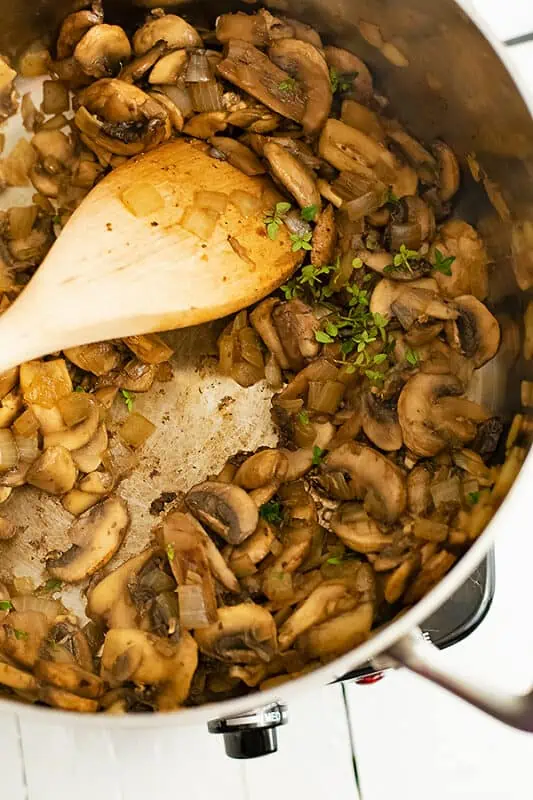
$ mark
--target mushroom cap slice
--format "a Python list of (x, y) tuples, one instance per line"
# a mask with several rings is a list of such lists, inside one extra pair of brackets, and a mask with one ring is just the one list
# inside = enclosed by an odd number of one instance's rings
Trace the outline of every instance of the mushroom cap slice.
[(50, 575), (68, 583), (78, 582), (88, 577), (107, 564), (120, 547), (130, 521), (126, 504), (119, 496), (112, 496), (101, 502), (79, 517), (70, 527), (70, 538), (73, 543), (71, 547), (58, 558), (49, 559), (46, 564)]
[(459, 396), (463, 394), (463, 387), (460, 381), (452, 375), (426, 374), (421, 373), (414, 376), (405, 384), (398, 401), (398, 416), (403, 435), (404, 443), (407, 448), (417, 455), (428, 457), (438, 454), (447, 444), (446, 438), (442, 436), (432, 418), (433, 408), (440, 398)]
[(365, 641), (369, 636), (374, 617), (374, 608), (372, 603), (364, 602), (353, 610), (336, 617), (312, 628), (302, 635), (297, 642), (297, 647), (307, 658), (320, 658), (328, 660), (338, 655), (345, 653)]
[(104, 685), (102, 679), (90, 672), (74, 664), (62, 663), (41, 659), (37, 661), (34, 669), (37, 676), (48, 683), (54, 686), (65, 689), (73, 693), (83, 697), (96, 698), (100, 697), (104, 692)]
[(96, 432), (99, 422), (99, 413), (98, 404), (88, 395), (84, 397), (87, 404), (87, 416), (78, 423), (64, 430), (50, 433), (45, 435), (44, 440), (44, 449), (56, 446), (60, 446), (65, 448), (70, 451), (76, 451), (88, 444)]
[(354, 54), (344, 49), (332, 46), (327, 46), (324, 51), (328, 66), (335, 69), (339, 75), (352, 81), (352, 89), (357, 99), (366, 104), (373, 96), (373, 81), (372, 76), (368, 68), (364, 62)]
[(124, 62), (131, 57), (131, 48), (129, 40), (122, 28), (115, 25), (99, 24), (89, 28), (75, 47), (74, 54), (74, 59), (86, 74), (96, 78), (108, 77), (119, 72)]
[(450, 220), (441, 227), (437, 236), (432, 245), (429, 256), (430, 263), (435, 263), (436, 255), (438, 249), (444, 258), (452, 257), (456, 258), (451, 265), (451, 275), (448, 276), (438, 271), (433, 273), (443, 295), (452, 299), (462, 295), (473, 295), (480, 300), (484, 300), (488, 292), (488, 256), (482, 240), (474, 228), (462, 220)]
[[(370, 310), (373, 314), (377, 313), (389, 320), (394, 315), (391, 307), (405, 287), (400, 283), (383, 277), (376, 285), (372, 293), (370, 301)], [(425, 289), (438, 293), (438, 284), (434, 278), (420, 278), (410, 282), (409, 287)]]
[(394, 180), (398, 166), (397, 162), (393, 154), (382, 144), (366, 134), (338, 120), (330, 118), (323, 127), (319, 142), (319, 154), (328, 162), (341, 171), (353, 172), (372, 180), (380, 180), (390, 183)]
[(272, 172), (288, 191), (296, 200), (301, 208), (316, 206), (320, 211), (321, 205), (321, 197), (313, 173), (296, 157), (285, 148), (271, 141), (266, 144), (263, 149), (264, 155), (270, 165)]
[(272, 448), (267, 448), (252, 455), (243, 462), (237, 471), (234, 477), (233, 482), (237, 485), (249, 491), (259, 488), (275, 480), (282, 481), (286, 475), (288, 466), (286, 457), (280, 450)]
[(384, 534), (376, 521), (369, 517), (365, 510), (357, 503), (344, 503), (337, 510), (331, 520), (331, 528), (345, 545), (356, 552), (365, 553), (376, 553), (391, 545), (392, 537), (388, 534)]
[(87, 595), (87, 607), (86, 612), (88, 616), (101, 618), (108, 628), (132, 628), (136, 627), (138, 620), (137, 610), (128, 591), (128, 584), (132, 579), (152, 557), (156, 551), (152, 548), (148, 548), (137, 556), (129, 559), (111, 572), (90, 588)]
[(20, 664), (27, 667), (33, 667), (39, 656), (40, 651), (45, 641), (51, 626), (51, 622), (44, 613), (37, 611), (11, 611), (0, 625), (0, 645), (2, 652)]
[(68, 15), (62, 22), (56, 45), (57, 60), (62, 60), (72, 56), (75, 48), (78, 43), (89, 29), (103, 21), (103, 11), (95, 6), (90, 10), (83, 10)]
[(231, 663), (254, 664), (270, 661), (277, 652), (276, 627), (273, 617), (266, 609), (253, 603), (244, 603), (238, 605), (218, 608), (218, 622), (195, 632), (195, 640), (203, 653), (219, 660)]
[(402, 432), (399, 424), (396, 406), (382, 402), (376, 398), (374, 394), (368, 393), (365, 397), (362, 427), (365, 434), (377, 447), (388, 452), (399, 450), (403, 444)]
[(355, 496), (364, 500), (365, 510), (379, 520), (389, 523), (394, 522), (404, 511), (406, 504), (406, 483), (403, 471), (385, 456), (371, 448), (356, 442), (347, 442), (330, 453), (322, 464), (322, 472), (345, 472), (349, 477), (348, 483)]
[(188, 62), (188, 52), (184, 49), (175, 50), (162, 57), (157, 61), (152, 70), (148, 79), (148, 83), (156, 85), (175, 85), (186, 66)]
[(347, 585), (341, 581), (330, 580), (324, 582), (317, 587), (292, 614), (282, 626), (279, 633), (279, 646), (281, 651), (287, 650), (301, 634), (313, 626), (343, 611), (348, 611), (358, 604), (357, 598), (352, 586)]
[(302, 127), (307, 135), (312, 136), (320, 130), (328, 118), (331, 108), (333, 96), (328, 66), (324, 57), (320, 51), (310, 43), (296, 39), (279, 39), (270, 48), (268, 54), (271, 60), (279, 67), (301, 82), (304, 86), (306, 97), (304, 114), (302, 118)]
[(446, 327), (447, 338), (451, 347), (459, 351), (467, 358), (472, 360), (477, 369), (495, 356), (499, 348), (501, 336), (500, 327), (498, 322), (485, 305), (472, 295), (465, 295), (455, 298), (454, 302), (459, 314), (455, 321), (448, 323)]
[(252, 534), (256, 528), (259, 518), (257, 506), (243, 488), (214, 481), (207, 481), (191, 488), (185, 498), (185, 503), (194, 516), (224, 538), (229, 544), (239, 544)]
[(57, 445), (47, 448), (41, 456), (30, 466), (25, 478), (26, 482), (38, 488), (51, 494), (60, 495), (71, 490), (75, 483), (77, 472), (74, 462), (70, 453), (65, 447)]
[(135, 32), (133, 39), (134, 51), (136, 55), (144, 54), (160, 41), (164, 41), (170, 49), (194, 48), (203, 46), (202, 40), (196, 29), (179, 16), (170, 14), (151, 19)]

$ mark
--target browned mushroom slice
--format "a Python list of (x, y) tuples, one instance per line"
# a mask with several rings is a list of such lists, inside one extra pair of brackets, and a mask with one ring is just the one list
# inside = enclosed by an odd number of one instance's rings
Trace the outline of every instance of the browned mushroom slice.
[(149, 548), (136, 556), (129, 559), (111, 572), (89, 589), (87, 597), (87, 614), (92, 617), (98, 617), (102, 619), (108, 628), (135, 628), (138, 622), (137, 611), (128, 590), (128, 584), (153, 556), (155, 552), (154, 548)]
[(244, 576), (252, 574), (256, 571), (256, 565), (262, 561), (270, 552), (270, 547), (277, 537), (273, 528), (265, 519), (260, 519), (255, 532), (244, 543), (232, 549), (229, 559), (230, 566), (238, 577)]
[(276, 629), (273, 617), (266, 609), (253, 603), (244, 603), (238, 605), (219, 608), (217, 614), (218, 618), (216, 623), (195, 632), (195, 639), (201, 652), (208, 656), (230, 663), (255, 664), (270, 661), (277, 652)]
[(152, 18), (136, 31), (133, 37), (133, 43), (135, 54), (140, 55), (144, 54), (160, 41), (164, 41), (169, 49), (175, 50), (177, 49), (202, 47), (202, 40), (195, 28), (177, 15), (170, 14)]
[[(385, 318), (389, 319), (394, 316), (391, 306), (392, 304), (404, 290), (405, 286), (401, 283), (384, 278), (377, 283), (372, 293), (370, 300), (370, 311), (374, 314), (378, 313)], [(421, 278), (412, 281), (409, 285), (410, 288), (417, 288), (426, 289), (438, 294), (438, 285), (434, 278)]]
[(268, 162), (273, 173), (280, 182), (296, 200), (301, 208), (312, 206), (321, 207), (321, 199), (314, 176), (299, 159), (294, 156), (283, 147), (271, 141), (264, 146), (264, 155)]
[(433, 210), (420, 198), (416, 196), (403, 197), (394, 206), (386, 233), (386, 239), (388, 248), (395, 252), (399, 251), (402, 245), (412, 250), (419, 250), (425, 241), (433, 241), (435, 234), (435, 216)]
[(364, 500), (365, 510), (379, 520), (389, 523), (394, 522), (406, 508), (406, 490), (404, 474), (396, 465), (385, 456), (369, 447), (353, 442), (348, 442), (330, 453), (322, 464), (322, 472), (344, 472), (348, 477), (348, 484), (353, 492), (353, 496)]
[(197, 645), (190, 634), (184, 630), (177, 644), (143, 631), (124, 629), (115, 629), (106, 633), (101, 662), (101, 677), (112, 685), (120, 684), (125, 680), (130, 680), (137, 684), (158, 687), (160, 693), (158, 697), (158, 707), (162, 710), (170, 710), (183, 704), (189, 693), (191, 682), (198, 664)]
[(92, 373), (95, 375), (104, 375), (112, 370), (117, 368), (120, 362), (120, 358), (117, 350), (110, 342), (101, 342), (99, 343), (91, 344), (70, 348), (64, 351), (64, 355), (73, 363), (81, 369)]
[(72, 545), (63, 555), (47, 560), (47, 568), (52, 576), (68, 583), (78, 582), (93, 574), (107, 563), (117, 551), (123, 539), (129, 524), (129, 516), (126, 505), (121, 498), (114, 496), (103, 501), (78, 518), (72, 525), (70, 531), (70, 538)]
[(141, 361), (151, 364), (159, 364), (170, 359), (173, 354), (173, 350), (156, 334), (148, 334), (125, 337), (123, 340), (127, 346)]
[(322, 130), (319, 142), (319, 152), (322, 157), (340, 171), (354, 172), (373, 180), (377, 179), (390, 184), (394, 179), (397, 168), (397, 164), (393, 154), (380, 143), (366, 134), (347, 125), (337, 119), (329, 119)]
[(38, 686), (38, 681), (33, 675), (8, 664), (0, 660), (0, 684), (16, 690), (20, 690), (26, 692), (32, 692), (37, 690)]
[(293, 85), (294, 81), (288, 73), (280, 69), (265, 55), (251, 44), (238, 40), (231, 40), (226, 47), (224, 59), (217, 66), (218, 71), (224, 78), (250, 94), (266, 106), (276, 112), (297, 122), (301, 122), (305, 113), (305, 103), (303, 93), (296, 85), (292, 91), (287, 91), (285, 87)]
[(265, 168), (250, 148), (230, 137), (214, 136), (209, 138), (209, 142), (217, 151), (225, 156), (228, 162), (245, 174), (251, 176), (261, 175), (266, 172)]
[(410, 330), (412, 326), (419, 322), (427, 322), (430, 318), (444, 321), (455, 320), (458, 316), (458, 311), (454, 303), (441, 298), (439, 294), (428, 289), (407, 285), (399, 292), (391, 305), (391, 311), (406, 331)]
[(460, 380), (452, 375), (440, 374), (421, 374), (411, 378), (403, 388), (398, 403), (398, 415), (406, 447), (418, 456), (435, 456), (451, 441), (457, 443), (469, 441), (474, 438), (476, 431), (475, 423), (490, 416), (479, 406), (463, 398), (463, 386)]
[(267, 25), (267, 17), (263, 14), (248, 14), (241, 12), (224, 14), (218, 17), (216, 23), (216, 36), (219, 42), (225, 44), (235, 39), (247, 42), (257, 47), (263, 48), (269, 45), (271, 40), (269, 29)]
[(419, 565), (420, 559), (416, 554), (409, 556), (390, 573), (384, 582), (384, 597), (387, 603), (392, 604), (397, 602), (402, 596)]
[(382, 450), (393, 451), (399, 450), (403, 446), (402, 432), (398, 420), (397, 410), (395, 404), (377, 399), (374, 394), (368, 393), (365, 397), (362, 423), (363, 431), (373, 444)]
[(444, 549), (429, 558), (424, 564), (421, 571), (413, 582), (404, 596), (404, 602), (407, 604), (413, 604), (422, 598), (427, 592), (431, 590), (453, 565), (457, 557)]
[(445, 203), (452, 199), (459, 189), (460, 181), (460, 171), (457, 159), (452, 149), (445, 143), (441, 141), (434, 143), (432, 149), (437, 161), (439, 173), (439, 193), (441, 201)]
[(92, 713), (97, 710), (98, 704), (96, 700), (83, 697), (59, 688), (47, 685), (40, 685), (38, 695), (40, 701), (66, 711), (73, 711), (81, 713)]
[(276, 298), (270, 297), (261, 302), (250, 314), (250, 321), (253, 327), (259, 335), (268, 349), (275, 357), (279, 365), (283, 369), (289, 369), (290, 363), (286, 355), (279, 335), (274, 324), (272, 317), (272, 313), (280, 301)]
[(75, 125), (95, 145), (118, 155), (130, 156), (154, 147), (170, 137), (170, 124), (167, 113), (162, 106), (137, 87), (124, 81), (104, 78), (95, 82), (78, 94), (78, 109), (75, 116)]
[(48, 447), (45, 451), (29, 468), (26, 475), (26, 481), (30, 484), (51, 494), (60, 495), (72, 489), (75, 483), (77, 471), (70, 452), (65, 447), (58, 445)]
[(192, 514), (231, 544), (239, 544), (254, 532), (259, 519), (257, 506), (245, 491), (240, 487), (213, 481), (206, 481), (191, 488), (185, 498), (185, 502)]
[(435, 182), (437, 178), (437, 164), (434, 156), (423, 147), (420, 142), (405, 131), (401, 127), (397, 122), (393, 121), (388, 125), (387, 136), (396, 143), (409, 163), (416, 169), (421, 179), (430, 184)]
[(227, 590), (236, 593), (240, 591), (239, 583), (236, 576), (226, 562), (224, 557), (212, 539), (199, 522), (192, 515), (188, 515), (190, 520), (195, 527), (198, 534), (202, 539), (206, 552), (210, 568), (213, 575)]
[(304, 132), (311, 136), (318, 132), (327, 120), (331, 109), (332, 99), (332, 90), (328, 66), (324, 57), (314, 45), (295, 38), (279, 40), (271, 46), (268, 53), (270, 58), (278, 67), (286, 72), (303, 85), (306, 97), (305, 104), (305, 111), (301, 121)]
[(446, 333), (449, 344), (473, 362), (477, 369), (495, 356), (500, 344), (500, 327), (498, 322), (485, 305), (473, 296), (465, 295), (455, 298), (454, 304), (458, 310), (458, 317), (446, 326)]
[(217, 605), (213, 580), (210, 570), (205, 545), (190, 516), (177, 511), (166, 517), (160, 532), (160, 536), (169, 560), (171, 568), (178, 585), (179, 617), (182, 628), (189, 629), (204, 627), (215, 621)]
[(101, 423), (97, 428), (93, 436), (86, 445), (78, 449), (71, 451), (72, 458), (75, 464), (81, 472), (90, 473), (95, 471), (100, 467), (105, 452), (108, 446), (108, 435), (105, 423)]
[(153, 68), (148, 79), (150, 84), (159, 85), (175, 85), (187, 66), (188, 58), (188, 52), (184, 49), (175, 50), (159, 59)]
[(81, 39), (90, 28), (103, 22), (103, 13), (101, 9), (95, 6), (92, 9), (79, 11), (68, 15), (62, 22), (56, 45), (57, 59), (64, 59), (70, 57), (73, 53), (76, 46)]
[(382, 143), (385, 139), (385, 133), (379, 116), (364, 105), (352, 99), (348, 98), (342, 102), (341, 121), (371, 136)]
[(328, 265), (333, 263), (337, 236), (336, 230), (334, 208), (329, 203), (319, 216), (314, 229), (312, 242), (311, 263), (317, 266)]
[(391, 534), (384, 534), (379, 526), (358, 503), (343, 503), (331, 518), (331, 528), (344, 544), (354, 551), (362, 553), (376, 553), (391, 545), (392, 539)]
[(38, 658), (42, 646), (47, 636), (51, 625), (50, 621), (45, 614), (38, 611), (11, 611), (0, 627), (0, 650), (15, 661), (27, 667), (33, 667)]
[(482, 301), (486, 298), (488, 290), (488, 256), (482, 240), (474, 228), (462, 220), (450, 220), (441, 227), (430, 251), (429, 258), (432, 263), (436, 263), (438, 250), (442, 258), (454, 257), (450, 266), (451, 276), (438, 271), (433, 274), (444, 297), (455, 298), (462, 295), (473, 295), (478, 299)]
[(368, 103), (373, 97), (373, 83), (371, 74), (364, 62), (352, 53), (344, 49), (331, 46), (325, 47), (325, 54), (328, 66), (336, 71), (337, 76), (341, 77), (343, 81), (351, 83), (351, 91), (357, 99), (364, 103)]
[[(114, 380), (115, 384), (122, 389), (138, 393), (148, 391), (152, 386), (156, 377), (157, 371), (157, 366), (153, 364), (148, 364), (136, 358), (126, 363)], [(107, 382), (109, 382), (106, 378), (103, 385)]]
[(16, 112), (17, 108), (17, 98), (18, 96), (14, 87), (14, 81), (17, 75), (16, 71), (10, 66), (5, 57), (0, 56), (0, 121), (5, 119)]
[(207, 112), (194, 115), (184, 126), (184, 133), (197, 138), (208, 139), (217, 133), (225, 130), (228, 124), (228, 113), (225, 111), (219, 111), (215, 112)]
[(278, 636), (279, 646), (281, 651), (287, 650), (299, 636), (313, 626), (323, 622), (329, 618), (351, 610), (359, 603), (353, 587), (345, 582), (332, 580), (324, 582), (315, 589), (282, 626)]
[(102, 680), (97, 676), (73, 664), (66, 664), (40, 659), (35, 666), (35, 674), (47, 683), (57, 687), (62, 688), (82, 697), (97, 698), (103, 694), (104, 690), (104, 685)]
[(314, 627), (302, 635), (297, 641), (297, 647), (307, 658), (319, 658), (327, 660), (344, 653), (360, 644), (368, 638), (372, 626), (374, 615), (374, 609), (372, 603), (366, 602), (360, 604), (357, 608)]
[(410, 262), (410, 268), (406, 269), (401, 266), (396, 268), (393, 263), (393, 256), (389, 252), (381, 250), (358, 250), (355, 255), (361, 259), (364, 264), (374, 271), (382, 275), (387, 275), (390, 280), (401, 282), (403, 283), (421, 279), (430, 273), (432, 268), (430, 263), (424, 259), (414, 260)]
[(272, 316), (276, 330), (283, 344), (283, 348), (292, 369), (300, 370), (304, 367), (306, 359), (311, 359), (317, 357), (320, 347), (315, 336), (321, 325), (314, 315), (311, 308), (297, 298), (290, 301), (278, 304), (273, 311)]
[(115, 25), (99, 24), (89, 28), (75, 47), (74, 58), (85, 73), (95, 78), (109, 77), (119, 72), (125, 61), (131, 57), (131, 47), (128, 39), (122, 28)]
[(287, 470), (287, 463), (285, 455), (279, 449), (266, 449), (256, 453), (245, 460), (236, 472), (233, 481), (236, 485), (240, 486), (247, 490), (256, 489), (275, 480), (281, 482), (285, 477)]

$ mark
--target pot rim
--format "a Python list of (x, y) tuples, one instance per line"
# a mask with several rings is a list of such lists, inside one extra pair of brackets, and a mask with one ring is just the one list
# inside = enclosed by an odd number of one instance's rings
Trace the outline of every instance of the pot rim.
[[(412, 608), (369, 640), (328, 664), (308, 674), (267, 691), (260, 691), (240, 697), (164, 713), (133, 713), (115, 716), (102, 713), (86, 714), (21, 703), (14, 700), (0, 700), (0, 713), (13, 713), (25, 719), (31, 718), (36, 722), (91, 728), (124, 729), (168, 727), (199, 724), (215, 718), (227, 718), (273, 702), (287, 702), (290, 697), (306, 693), (314, 687), (333, 682), (362, 664), (385, 652), (440, 607), (461, 584), (465, 582), (487, 554), (499, 529), (503, 527), (504, 515), (510, 507), (526, 502), (526, 494), (533, 483), (533, 448), (531, 448), (519, 473), (506, 497), (483, 532), (470, 548), (436, 586)], [(533, 118), (533, 96), (502, 43), (498, 40), (490, 27), (470, 5), (470, 0), (463, 0), (464, 6), (457, 0), (453, 0), (459, 11), (464, 13), (487, 41), (506, 69)]]

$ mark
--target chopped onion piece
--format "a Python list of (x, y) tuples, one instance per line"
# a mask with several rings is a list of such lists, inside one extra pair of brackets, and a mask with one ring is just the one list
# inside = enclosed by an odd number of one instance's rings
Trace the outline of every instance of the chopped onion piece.
[(223, 213), (226, 209), (228, 201), (228, 197), (225, 193), (214, 191), (197, 191), (195, 194), (195, 204), (199, 207), (221, 213)]
[(149, 364), (160, 364), (167, 361), (172, 355), (173, 351), (160, 337), (155, 334), (146, 334), (144, 335), (138, 335), (127, 337), (123, 340), (130, 350), (142, 361)]
[(64, 613), (64, 609), (60, 601), (51, 598), (37, 597), (29, 594), (12, 597), (11, 601), (16, 612), (38, 612), (45, 615), (49, 622), (54, 622), (58, 615)]
[(25, 186), (29, 184), (28, 176), (31, 169), (35, 164), (37, 160), (37, 156), (36, 152), (30, 143), (25, 139), (21, 138), (3, 162), (3, 167), (6, 181), (9, 186)]
[(152, 435), (156, 428), (156, 426), (141, 414), (133, 411), (128, 417), (120, 429), (120, 437), (125, 443), (135, 448), (142, 446), (148, 438)]
[(45, 362), (33, 361), (22, 364), (20, 368), (20, 383), (24, 399), (27, 404), (35, 403), (49, 409), (58, 404), (59, 400), (72, 392), (72, 382), (63, 358), (54, 360)]
[(32, 78), (47, 74), (50, 67), (51, 58), (49, 52), (42, 42), (37, 41), (33, 43), (22, 55), (19, 60), (18, 67), (18, 71), (21, 76), (25, 78)]
[(16, 436), (28, 437), (37, 432), (39, 428), (39, 422), (32, 410), (28, 408), (17, 418), (13, 424), (13, 430)]
[(21, 239), (26, 238), (30, 234), (37, 216), (37, 207), (34, 205), (30, 206), (14, 207), (9, 209), (8, 213), (9, 227), (9, 234), (11, 239)]
[(35, 108), (30, 92), (23, 95), (20, 109), (24, 128), (29, 132), (33, 132), (40, 126), (45, 116)]
[(413, 531), (414, 535), (418, 538), (428, 541), (442, 542), (447, 538), (448, 532), (448, 526), (434, 520), (419, 518), (415, 520)]
[(73, 392), (72, 393), (60, 399), (58, 403), (58, 406), (64, 421), (68, 427), (72, 427), (89, 416), (93, 407), (92, 399), (85, 392)]
[(263, 355), (261, 350), (260, 341), (254, 329), (250, 327), (246, 327), (239, 331), (238, 336), (242, 358), (250, 364), (261, 369), (263, 368), (264, 364)]
[(529, 381), (521, 381), (521, 403), (523, 407), (533, 407), (533, 382)]
[(266, 360), (265, 367), (265, 376), (268, 386), (275, 390), (279, 390), (283, 383), (282, 371), (275, 357), (272, 353), (269, 353)]
[(14, 467), (18, 463), (19, 455), (15, 439), (11, 431), (7, 429), (0, 429), (0, 472), (5, 472)]
[(39, 446), (39, 439), (36, 431), (31, 435), (22, 436), (15, 433), (15, 439), (20, 461), (26, 464), (32, 464), (38, 457), (40, 453)]
[(199, 112), (214, 112), (223, 110), (222, 94), (222, 90), (219, 83), (215, 80), (210, 80), (204, 82), (190, 83), (189, 88), (189, 92), (191, 99), (193, 110)]
[(48, 115), (60, 114), (69, 110), (70, 106), (70, 102), (68, 89), (61, 81), (49, 80), (43, 83), (43, 101), (41, 107), (43, 112)]
[(184, 228), (189, 232), (197, 236), (206, 242), (212, 235), (215, 229), (219, 217), (219, 213), (211, 209), (199, 208), (195, 208), (192, 206), (188, 206), (185, 211), (180, 224)]
[(153, 185), (146, 183), (139, 183), (132, 186), (127, 189), (122, 193), (121, 200), (128, 210), (136, 217), (145, 217), (158, 211), (164, 207), (164, 201), (157, 189)]
[(453, 477), (439, 482), (432, 485), (430, 490), (435, 506), (437, 510), (461, 504), (461, 484), (458, 475)]
[(262, 206), (261, 199), (243, 190), (234, 190), (230, 195), (230, 201), (239, 211), (244, 217), (249, 217), (259, 212)]
[(309, 381), (308, 404), (310, 409), (319, 413), (332, 414), (336, 412), (344, 393), (345, 385), (338, 381), (327, 381), (323, 382), (315, 381)]

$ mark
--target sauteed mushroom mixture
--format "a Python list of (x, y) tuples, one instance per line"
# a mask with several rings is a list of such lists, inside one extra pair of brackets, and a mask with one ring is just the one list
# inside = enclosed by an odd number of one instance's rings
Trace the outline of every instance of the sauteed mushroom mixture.
[[(420, 143), (391, 115), (365, 64), (354, 53), (324, 44), (317, 32), (303, 23), (267, 12), (223, 14), (213, 30), (197, 29), (179, 16), (155, 9), (132, 35), (105, 20), (98, 3), (66, 17), (51, 50), (38, 41), (23, 55), (17, 68), (24, 78), (45, 75), (41, 108), (14, 90), (16, 71), (7, 58), (0, 59), (0, 115), (4, 119), (20, 110), (31, 140), (21, 139), (0, 163), (0, 188), (33, 185), (33, 204), (1, 212), (0, 309), (6, 309), (26, 284), (72, 212), (95, 183), (130, 157), (180, 135), (249, 175), (269, 175), (273, 182), (263, 199), (242, 193), (203, 192), (183, 223), (192, 234), (208, 240), (222, 205), (232, 201), (244, 216), (264, 209), (264, 235), (275, 239), (284, 225), (302, 265), (281, 290), (228, 321), (218, 341), (221, 372), (246, 388), (262, 380), (273, 390), (272, 416), (279, 430), (279, 446), (233, 455), (220, 472), (193, 486), (182, 500), (171, 492), (149, 548), (112, 568), (131, 520), (119, 486), (155, 425), (134, 410), (135, 395), (172, 378), (171, 348), (155, 334), (75, 347), (0, 375), (0, 500), (7, 507), (0, 521), (0, 539), (9, 540), (18, 532), (9, 518), (9, 496), (25, 483), (56, 497), (73, 516), (68, 550), (49, 554), (46, 580), (40, 587), (6, 574), (0, 588), (0, 682), (4, 695), (78, 711), (169, 710), (275, 685), (305, 673), (353, 648), (428, 592), (478, 536), (506, 494), (525, 456), (526, 418), (517, 417), (501, 447), (502, 421), (467, 395), (472, 374), (495, 356), (500, 344), (500, 325), (487, 306), (488, 258), (483, 241), (471, 224), (451, 216), (461, 177), (457, 159), (445, 141)], [(133, 215), (147, 216), (158, 200), (145, 185), (129, 189), (124, 201)], [(85, 582), (87, 624), (62, 604), (61, 588)], [(108, 412), (114, 402), (125, 402), (130, 415), (117, 433), (110, 437)], [(382, 41), (383, 54), (399, 66), (405, 66), (405, 55)]]

